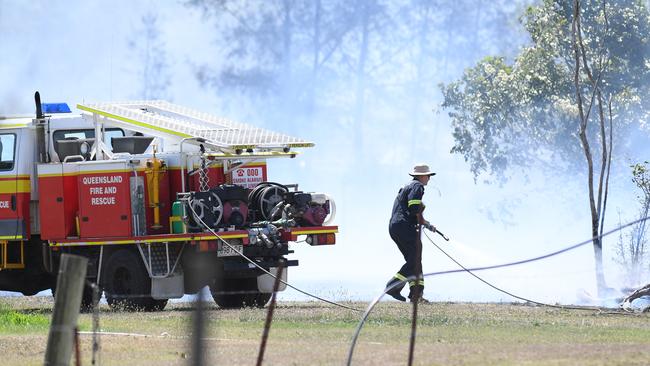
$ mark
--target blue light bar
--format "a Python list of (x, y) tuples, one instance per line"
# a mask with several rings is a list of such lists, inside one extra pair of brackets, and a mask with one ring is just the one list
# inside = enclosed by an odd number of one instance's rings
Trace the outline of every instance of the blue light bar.
[(41, 104), (43, 113), (71, 113), (71, 111), (67, 103), (43, 103)]

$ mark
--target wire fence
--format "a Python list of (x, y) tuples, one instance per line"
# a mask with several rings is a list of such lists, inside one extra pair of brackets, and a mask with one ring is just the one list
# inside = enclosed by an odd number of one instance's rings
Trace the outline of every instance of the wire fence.
[[(573, 309), (597, 312), (606, 312), (620, 314), (631, 314), (623, 309), (610, 309), (598, 307), (558, 305), (546, 303), (515, 294), (482, 278), (476, 272), (521, 265), (547, 259), (579, 248), (592, 242), (594, 237), (544, 255), (501, 264), (471, 268), (467, 268), (444, 250), (425, 232), (424, 237), (444, 255), (461, 268), (459, 269), (434, 272), (410, 277), (400, 282), (393, 283), (369, 303), (365, 311), (316, 296), (300, 289), (281, 279), (284, 268), (284, 261), (275, 274), (265, 271), (275, 279), (269, 303), (266, 307), (267, 311), (259, 347), (256, 359), (256, 365), (261, 366), (264, 361), (264, 357), (271, 331), (276, 303), (276, 297), (280, 284), (284, 283), (289, 287), (323, 302), (345, 309), (354, 313), (362, 313), (354, 332), (351, 336), (345, 365), (352, 365), (355, 348), (364, 325), (378, 304), (387, 292), (410, 281), (415, 281), (425, 278), (463, 272), (468, 274), (482, 283), (517, 300), (541, 306), (564, 309)], [(191, 335), (189, 364), (200, 366), (207, 364), (205, 357), (206, 343), (206, 311), (203, 291), (199, 291), (192, 305), (191, 318)], [(94, 283), (86, 281), (86, 285), (92, 289), (92, 330), (91, 365), (102, 365), (102, 334), (114, 334), (101, 332), (101, 315), (99, 301), (103, 290)], [(407, 360), (407, 364), (411, 366), (414, 361), (417, 335), (419, 296), (412, 298), (411, 327)], [(79, 334), (86, 334), (75, 327), (72, 331), (74, 348), (74, 359), (76, 366), (81, 364), (81, 352)], [(630, 222), (604, 233), (597, 237), (602, 238), (649, 219), (650, 216)], [(225, 291), (221, 294), (246, 293), (248, 291)], [(419, 238), (419, 251), (423, 244)], [(136, 298), (147, 295), (131, 295)], [(58, 330), (69, 332), (69, 328)], [(217, 359), (209, 364), (219, 363)], [(209, 346), (214, 348), (214, 343)], [(416, 273), (422, 273), (421, 269)]]

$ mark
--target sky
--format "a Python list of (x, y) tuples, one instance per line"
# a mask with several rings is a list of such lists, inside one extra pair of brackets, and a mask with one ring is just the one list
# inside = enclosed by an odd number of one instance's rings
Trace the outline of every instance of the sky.
[[(289, 282), (307, 291), (336, 300), (369, 300), (380, 294), (385, 284), (404, 262), (388, 233), (388, 222), (394, 198), (400, 187), (409, 181), (408, 173), (416, 162), (428, 163), (436, 173), (426, 188), (424, 199), (427, 209), (424, 216), (452, 239), (447, 243), (436, 235), (428, 234), (442, 248), (466, 267), (493, 265), (542, 255), (589, 239), (590, 227), (585, 190), (586, 182), (557, 175), (552, 172), (529, 171), (528, 176), (518, 175), (504, 185), (488, 185), (475, 181), (462, 157), (448, 153), (453, 145), (449, 120), (436, 100), (425, 100), (420, 108), (430, 111), (415, 136), (416, 148), (396, 139), (402, 136), (399, 119), (373, 124), (361, 151), (350, 148), (353, 136), (336, 132), (347, 122), (334, 120), (331, 127), (300, 129), (300, 137), (316, 142), (316, 147), (304, 151), (297, 159), (269, 161), (269, 180), (285, 183), (299, 183), (302, 190), (329, 193), (336, 201), (339, 232), (336, 246), (310, 247), (304, 243), (294, 244), (291, 258), (300, 260), (300, 266), (289, 270)], [(294, 125), (288, 122), (267, 121), (252, 112), (257, 106), (249, 100), (240, 101), (204, 88), (195, 77), (196, 66), (204, 64), (219, 65), (220, 46), (214, 42), (213, 27), (198, 11), (173, 1), (20, 1), (0, 0), (0, 115), (30, 115), (33, 111), (33, 93), (38, 89), (44, 102), (67, 102), (72, 106), (82, 102), (111, 101), (139, 99), (138, 53), (128, 43), (140, 32), (142, 15), (153, 10), (157, 13), (170, 71), (169, 98), (176, 103), (236, 120), (246, 121), (290, 134)], [(568, 253), (532, 264), (476, 273), (494, 284), (520, 296), (543, 302), (575, 303), (595, 295), (593, 249), (589, 244)], [(425, 297), (438, 301), (514, 301), (511, 297), (488, 287), (467, 273), (426, 278)], [(606, 230), (618, 226), (618, 209), (623, 221), (630, 221), (637, 213), (634, 189), (623, 167), (612, 182)], [(459, 268), (423, 237), (423, 269), (426, 273)], [(614, 288), (622, 284), (619, 268), (613, 261), (615, 238), (605, 240), (605, 269), (609, 284)], [(288, 289), (279, 297), (286, 300), (307, 298)], [(461, 77), (457, 75), (436, 75), (438, 82)], [(351, 154), (363, 155), (364, 161), (350, 158)]]

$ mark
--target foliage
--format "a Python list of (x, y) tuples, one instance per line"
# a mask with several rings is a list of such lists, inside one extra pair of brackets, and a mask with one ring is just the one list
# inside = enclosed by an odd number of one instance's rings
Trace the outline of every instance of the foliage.
[[(616, 260), (622, 268), (625, 275), (625, 279), (628, 286), (637, 286), (648, 282), (647, 276), (650, 272), (650, 262), (648, 257), (647, 242), (647, 221), (644, 220), (632, 226), (631, 232), (627, 233), (625, 241), (622, 232), (619, 238), (616, 249)], [(631, 166), (632, 170), (632, 181), (641, 192), (637, 197), (641, 205), (637, 219), (643, 219), (647, 218), (650, 211), (650, 167), (648, 161), (642, 163), (638, 163)]]
[(632, 182), (641, 190), (642, 194), (637, 196), (638, 199), (644, 208), (650, 207), (650, 170), (648, 161), (644, 161), (643, 163), (638, 163), (631, 166), (632, 170)]
[[(575, 65), (571, 27), (573, 2), (565, 0), (545, 0), (541, 5), (529, 7), (522, 18), (523, 25), (530, 34), (531, 42), (510, 64), (503, 57), (489, 57), (482, 60), (475, 66), (466, 70), (462, 78), (442, 87), (444, 98), (443, 107), (450, 110), (455, 142), (452, 152), (462, 154), (476, 177), (482, 174), (506, 180), (512, 168), (526, 168), (535, 162), (572, 171), (582, 151), (578, 142), (579, 120), (575, 88), (573, 84)], [(640, 1), (603, 2), (592, 0), (582, 2), (582, 27), (585, 57), (599, 82), (599, 87), (607, 101), (612, 99), (614, 130), (620, 132), (632, 123), (646, 124), (648, 119), (647, 103), (640, 102), (649, 98), (650, 72), (650, 23), (648, 11)], [(588, 107), (592, 106), (592, 84), (583, 68), (579, 82)], [(588, 132), (595, 157), (599, 151), (600, 130), (592, 123)], [(595, 110), (587, 117), (593, 121), (599, 117)], [(607, 4), (604, 16), (601, 3)]]
[(290, 121), (292, 130), (299, 134), (301, 128), (316, 126), (319, 120), (331, 133), (333, 124), (344, 134), (354, 136), (355, 147), (363, 147), (364, 137), (378, 131), (373, 126), (399, 123), (398, 135), (393, 137), (415, 145), (423, 122), (431, 117), (431, 100), (438, 97), (433, 80), (445, 79), (480, 55), (490, 51), (511, 52), (522, 39), (509, 20), (518, 7), (531, 1), (433, 0), (299, 0), (245, 1), (223, 0), (188, 0), (186, 4), (201, 11), (214, 25), (214, 39), (220, 46), (219, 62), (202, 65), (195, 72), (202, 85), (223, 95), (229, 92), (253, 100), (266, 120)]
[(25, 330), (29, 329), (34, 330), (39, 330), (46, 329), (49, 325), (49, 318), (43, 314), (37, 313), (18, 311), (13, 309), (2, 303), (0, 303), (0, 333), (14, 332), (20, 330)]
[(529, 7), (522, 19), (533, 43), (523, 50), (510, 65), (501, 58), (488, 58), (466, 71), (462, 79), (442, 87), (444, 98), (443, 107), (450, 109), (455, 143), (451, 152), (463, 155), (475, 177), (483, 174), (505, 180), (514, 167), (526, 171), (532, 165), (547, 165), (575, 175), (579, 153), (584, 157), (591, 222), (591, 230), (596, 266), (596, 277), (599, 294), (604, 294), (607, 289), (602, 264), (602, 236), (607, 202), (614, 136), (619, 136), (632, 124), (641, 127), (648, 118), (648, 108), (641, 101), (649, 97), (650, 63), (650, 19), (645, 5), (639, 1), (571, 0), (544, 0), (541, 5)]

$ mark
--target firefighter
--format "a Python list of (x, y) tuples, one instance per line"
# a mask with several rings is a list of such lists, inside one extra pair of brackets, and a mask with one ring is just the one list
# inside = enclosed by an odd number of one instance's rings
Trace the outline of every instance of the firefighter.
[[(405, 297), (401, 295), (401, 291), (405, 285), (405, 281), (412, 276), (420, 275), (419, 279), (410, 279), (409, 284), (410, 288), (409, 299), (416, 302), (423, 297), (424, 281), (422, 277), (421, 252), (421, 243), (418, 239), (418, 225), (422, 225), (435, 232), (435, 227), (423, 218), (422, 213), (424, 206), (422, 199), (424, 192), (424, 187), (435, 173), (431, 172), (427, 164), (419, 164), (415, 166), (410, 174), (413, 178), (410, 182), (400, 189), (394, 202), (389, 227), (389, 234), (398, 247), (406, 262), (401, 268), (389, 281), (386, 286), (387, 294), (400, 301), (406, 301)], [(397, 281), (402, 283), (390, 289)]]

